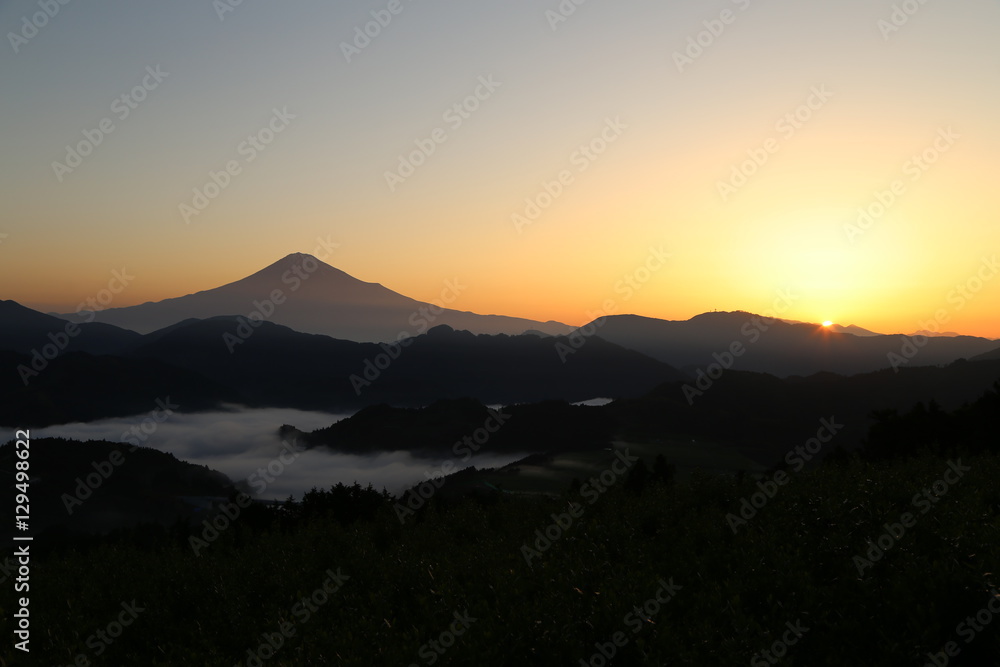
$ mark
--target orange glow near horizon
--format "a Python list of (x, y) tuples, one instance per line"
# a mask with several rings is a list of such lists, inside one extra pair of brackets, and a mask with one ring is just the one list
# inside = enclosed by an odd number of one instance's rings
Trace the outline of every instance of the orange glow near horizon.
[[(459, 265), (451, 272), (409, 281), (397, 264), (389, 281), (353, 265), (356, 259), (345, 253), (341, 258), (329, 257), (327, 262), (365, 282), (377, 282), (398, 293), (424, 302), (437, 299), (447, 279), (457, 279), (467, 288), (450, 307), (485, 314), (498, 314), (543, 321), (554, 320), (578, 327), (604, 314), (631, 314), (670, 320), (685, 320), (710, 310), (776, 313), (781, 319), (818, 323), (827, 328), (835, 322), (818, 314), (837, 307), (838, 312), (855, 313), (835, 320), (845, 325), (852, 324), (883, 334), (912, 333), (923, 328), (999, 339), (1000, 332), (991, 300), (961, 283), (936, 298), (937, 307), (905, 306), (900, 299), (891, 310), (876, 307), (846, 309), (823, 288), (810, 289), (818, 307), (801, 288), (774, 287), (768, 295), (736, 285), (728, 289), (719, 277), (705, 292), (677, 289), (690, 281), (677, 278), (686, 269), (668, 264), (655, 273), (641, 270), (649, 254), (640, 252), (634, 263), (620, 262), (616, 270), (606, 270), (601, 276), (568, 273), (554, 276), (550, 284), (537, 285), (528, 277), (512, 275), (476, 279), (467, 267)], [(236, 267), (219, 262), (202, 268), (187, 267), (182, 279), (177, 279), (169, 263), (162, 264), (160, 276), (150, 270), (132, 270), (129, 264), (97, 270), (80, 262), (77, 278), (63, 283), (58, 275), (48, 274), (45, 281), (23, 290), (18, 302), (43, 312), (74, 312), (78, 304), (106, 287), (115, 270), (124, 270), (135, 279), (108, 307), (121, 307), (176, 297), (225, 285), (260, 270), (280, 257), (261, 258), (256, 264)], [(731, 297), (721, 301), (710, 296), (717, 291), (732, 293)], [(913, 289), (909, 292), (911, 303), (924, 304)], [(615, 308), (604, 313), (604, 303), (610, 300)], [(709, 280), (704, 272), (698, 278)]]
[[(698, 32), (711, 13), (698, 3), (588, 4), (555, 31), (536, 5), (417, 6), (350, 63), (337, 44), (370, 15), (349, 3), (260, 4), (239, 14), (247, 34), (267, 34), (276, 48), (264, 50), (180, 3), (154, 3), (129, 13), (94, 5), (78, 21), (53, 21), (23, 57), (0, 59), (0, 75), (17, 94), (4, 97), (4, 218), (0, 222), (0, 296), (48, 312), (72, 312), (124, 267), (136, 277), (110, 306), (129, 306), (210, 289), (245, 277), (293, 252), (314, 253), (320, 238), (340, 244), (326, 263), (417, 300), (432, 301), (451, 278), (468, 285), (451, 308), (579, 325), (592, 321), (610, 299), (616, 312), (681, 321), (709, 311), (777, 311), (782, 319), (852, 325), (881, 333), (910, 333), (927, 328), (1000, 339), (999, 229), (995, 209), (995, 174), (1000, 172), (1000, 88), (995, 83), (1000, 59), (992, 29), (1000, 20), (998, 4), (921, 5), (920, 17), (887, 40), (876, 27), (887, 12), (863, 0), (822, 3), (775, 0), (748, 7), (695, 63), (680, 72), (671, 54)], [(113, 99), (142, 80), (142, 65), (160, 62), (170, 74), (127, 119), (110, 112)], [(53, 166), (107, 114), (116, 127), (72, 173), (55, 175)], [(294, 118), (253, 161), (241, 159), (240, 144), (285, 106)], [(241, 168), (198, 214), (186, 220), (179, 210), (232, 160)], [(386, 178), (439, 128), (446, 138), (391, 190)], [(460, 124), (444, 120), (448, 110), (480, 89), (482, 76), (500, 84)], [(22, 10), (0, 5), (0, 21), (19, 26)], [(427, 35), (439, 35), (444, 46), (425, 49)], [(323, 85), (317, 85), (315, 68), (304, 63), (323, 63)]]

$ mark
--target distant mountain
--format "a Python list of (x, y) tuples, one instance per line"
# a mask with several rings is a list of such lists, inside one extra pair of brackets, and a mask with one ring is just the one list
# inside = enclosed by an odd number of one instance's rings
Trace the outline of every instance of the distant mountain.
[(139, 334), (107, 324), (88, 321), (88, 317), (75, 314), (67, 315), (62, 319), (33, 310), (11, 300), (0, 301), (0, 349), (29, 354), (35, 349), (46, 358), (54, 357), (56, 353), (82, 351), (97, 354), (112, 353), (130, 347), (142, 338)]
[(133, 356), (150, 358), (202, 374), (220, 384), (238, 389), (250, 404), (327, 410), (352, 409), (383, 402), (406, 406), (421, 406), (442, 398), (473, 397), (487, 404), (560, 399), (574, 401), (601, 396), (639, 395), (662, 382), (686, 378), (684, 374), (661, 362), (594, 337), (574, 353), (560, 357), (557, 344), (570, 345), (565, 337), (544, 338), (534, 335), (477, 335), (440, 325), (413, 339), (407, 347), (355, 342), (299, 332), (265, 321), (230, 354), (225, 337), (238, 330), (239, 323), (231, 318), (218, 317), (175, 327), (169, 332), (151, 334), (152, 342), (135, 348)]
[(1000, 348), (998, 348), (993, 350), (976, 356), (971, 358), (970, 360), (975, 361), (1000, 360)]
[(641, 398), (620, 400), (603, 408), (633, 436), (655, 438), (668, 434), (685, 434), (698, 439), (739, 447), (742, 452), (765, 465), (772, 465), (816, 434), (822, 419), (832, 419), (841, 426), (834, 437), (823, 448), (824, 455), (838, 446), (849, 450), (859, 447), (874, 421), (873, 412), (883, 410), (908, 410), (918, 403), (936, 403), (948, 410), (973, 402), (1000, 382), (1000, 360), (975, 362), (961, 360), (942, 367), (901, 368), (899, 372), (884, 370), (845, 377), (830, 373), (821, 373), (806, 377), (778, 378), (764, 373), (727, 371), (691, 403), (682, 383), (667, 383)]
[(878, 336), (883, 335), (863, 328), (853, 324), (845, 326), (837, 324), (833, 324), (828, 328), (838, 333), (844, 333), (862, 337)]
[[(863, 328), (853, 324), (846, 326), (834, 323), (825, 327), (827, 330), (839, 333), (846, 333), (858, 336), (875, 336), (884, 335)], [(790, 324), (807, 324), (811, 326), (818, 327), (823, 325), (816, 323), (809, 323), (796, 320), (783, 319), (780, 321)]]
[[(636, 447), (649, 453), (659, 449), (676, 461), (702, 449), (715, 453), (736, 452), (765, 467), (774, 466), (822, 429), (821, 457), (839, 447), (850, 451), (861, 446), (880, 411), (907, 411), (920, 403), (952, 410), (974, 402), (990, 390), (1000, 387), (1000, 360), (975, 363), (962, 360), (944, 367), (903, 368), (899, 373), (887, 370), (847, 377), (829, 373), (782, 379), (764, 373), (728, 371), (692, 403), (688, 401), (683, 382), (666, 382), (648, 393), (597, 407), (580, 407), (552, 401), (502, 409), (503, 425), (487, 438), (490, 453), (561, 453), (603, 449), (613, 440), (647, 445)], [(321, 446), (352, 453), (404, 450), (432, 457), (466, 458), (463, 437), (486, 425), (496, 426), (496, 417), (478, 401), (464, 399), (438, 401), (426, 408), (406, 409), (381, 405), (367, 407), (351, 417), (307, 434), (288, 426), (282, 428), (283, 437), (294, 437), (308, 447)], [(695, 457), (705, 463), (706, 454)]]
[(913, 336), (936, 337), (957, 337), (961, 335), (961, 334), (954, 332), (934, 332), (927, 330), (919, 330), (909, 335)]
[[(495, 315), (484, 315), (445, 308), (448, 303), (433, 304), (414, 300), (374, 283), (364, 282), (307, 254), (294, 253), (247, 277), (219, 287), (180, 297), (128, 307), (106, 309), (96, 313), (96, 320), (141, 333), (149, 333), (191, 318), (203, 319), (226, 315), (258, 318), (303, 332), (362, 342), (395, 342), (402, 332), (414, 336), (425, 333), (430, 327), (441, 324), (475, 333), (498, 334), (520, 334), (527, 330), (536, 330), (549, 334), (567, 334), (572, 327), (553, 321), (545, 322)], [(459, 297), (463, 286), (447, 282), (445, 300)], [(63, 315), (68, 319), (77, 316)]]
[(825, 371), (849, 375), (893, 367), (905, 367), (947, 364), (961, 358), (970, 358), (996, 348), (996, 341), (968, 336), (912, 340), (904, 335), (857, 335), (836, 332), (818, 325), (771, 320), (746, 312), (714, 312), (702, 314), (685, 321), (669, 321), (631, 315), (610, 316), (586, 325), (595, 329), (595, 334), (609, 341), (643, 353), (690, 373), (706, 369), (713, 364), (738, 370), (765, 372), (781, 377), (812, 374)]
[(556, 399), (578, 401), (601, 396), (635, 396), (661, 383), (686, 378), (680, 371), (646, 356), (594, 337), (581, 344), (565, 337), (478, 335), (439, 325), (401, 345), (361, 343), (301, 332), (266, 321), (254, 327), (245, 319), (229, 316), (186, 320), (143, 336), (102, 324), (90, 324), (92, 335), (77, 335), (93, 349), (115, 349), (115, 356), (63, 351), (35, 367), (26, 345), (44, 345), (48, 328), (69, 323), (8, 302), (4, 307), (26, 323), (24, 342), (12, 334), (7, 339), (19, 343), (22, 351), (0, 351), (0, 425), (36, 426), (138, 414), (152, 410), (155, 399), (169, 397), (185, 411), (209, 409), (223, 403), (237, 403), (253, 407), (292, 407), (327, 411), (352, 410), (383, 402), (404, 406), (424, 406), (438, 399), (470, 396), (490, 404)]
[(157, 400), (168, 400), (186, 412), (209, 409), (224, 403), (239, 403), (244, 401), (241, 392), (208, 379), (196, 371), (179, 368), (154, 359), (137, 359), (107, 356), (96, 356), (81, 352), (67, 352), (56, 357), (25, 386), (17, 369), (31, 366), (32, 356), (0, 350), (0, 426), (32, 427), (149, 413), (157, 407)]
[[(425, 408), (409, 409), (381, 405), (369, 407), (328, 427), (307, 434), (286, 426), (280, 431), (283, 438), (293, 437), (307, 447), (326, 446), (336, 451), (362, 454), (381, 451), (408, 451), (432, 457), (470, 459), (480, 448), (491, 453), (560, 452), (600, 449), (609, 445), (614, 432), (614, 423), (601, 408), (571, 405), (561, 400), (510, 406), (498, 411), (491, 411), (474, 399), (439, 400)], [(480, 430), (486, 438), (477, 442), (466, 438)]]

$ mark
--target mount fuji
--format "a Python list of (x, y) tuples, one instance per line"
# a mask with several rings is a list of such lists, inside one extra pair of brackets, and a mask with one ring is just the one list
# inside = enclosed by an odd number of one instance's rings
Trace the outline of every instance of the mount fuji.
[[(293, 253), (247, 277), (219, 287), (179, 297), (127, 307), (105, 309), (95, 313), (94, 321), (108, 324), (145, 334), (191, 319), (204, 319), (224, 315), (245, 317), (251, 320), (265, 320), (303, 332), (362, 342), (394, 342), (404, 334), (417, 336), (440, 324), (478, 334), (519, 334), (529, 331), (552, 335), (568, 334), (573, 328), (555, 321), (544, 322), (497, 315), (485, 315), (447, 308), (447, 302), (463, 288), (454, 281), (446, 281), (442, 299), (437, 303), (422, 302), (397, 293), (377, 283), (364, 282), (308, 254)], [(75, 314), (62, 314), (65, 319), (79, 320)]]

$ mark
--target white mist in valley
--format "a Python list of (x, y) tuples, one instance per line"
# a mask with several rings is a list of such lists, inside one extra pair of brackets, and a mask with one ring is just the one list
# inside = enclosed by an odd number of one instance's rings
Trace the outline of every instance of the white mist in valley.
[[(272, 408), (194, 413), (175, 413), (161, 423), (142, 445), (172, 454), (179, 459), (218, 470), (237, 483), (254, 476), (255, 488), (260, 491), (262, 479), (266, 486), (257, 496), (264, 499), (286, 499), (290, 494), (298, 499), (311, 488), (325, 489), (338, 483), (372, 485), (379, 490), (383, 488), (397, 495), (404, 489), (440, 474), (442, 463), (451, 460), (457, 470), (473, 465), (479, 468), (499, 467), (523, 457), (524, 454), (491, 455), (488, 444), (468, 462), (457, 459), (424, 459), (403, 451), (383, 452), (363, 455), (336, 453), (323, 447), (307, 450), (278, 438), (278, 428), (285, 423), (304, 431), (312, 431), (327, 426), (351, 415)], [(57, 437), (80, 440), (123, 441), (123, 435), (142, 422), (144, 415), (125, 418), (59, 425), (32, 430), (32, 438)], [(13, 437), (12, 433), (1, 433), (4, 442)], [(290, 448), (298, 455), (291, 461)], [(282, 454), (288, 463), (280, 463)]]

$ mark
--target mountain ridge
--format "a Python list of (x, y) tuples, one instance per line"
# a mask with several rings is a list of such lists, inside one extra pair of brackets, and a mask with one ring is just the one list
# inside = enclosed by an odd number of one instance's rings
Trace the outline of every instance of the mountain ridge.
[[(578, 401), (600, 396), (626, 396), (641, 393), (664, 381), (686, 379), (680, 371), (632, 350), (596, 338), (563, 359), (558, 346), (571, 347), (568, 337), (543, 338), (537, 335), (476, 334), (439, 324), (401, 344), (358, 342), (301, 332), (273, 322), (261, 322), (254, 328), (243, 316), (221, 315), (210, 318), (188, 320), (145, 335), (101, 325), (129, 339), (111, 355), (96, 350), (108, 347), (96, 339), (90, 347), (56, 354), (36, 366), (28, 350), (0, 350), (0, 424), (44, 425), (72, 420), (84, 421), (133, 413), (161, 396), (173, 396), (187, 408), (208, 409), (223, 403), (237, 403), (250, 407), (289, 407), (331, 411), (357, 409), (380, 401), (415, 407), (441, 398), (471, 396), (490, 404), (555, 399)], [(40, 314), (41, 321), (70, 326), (65, 321)], [(48, 338), (43, 332), (33, 345), (46, 345)], [(21, 372), (30, 373), (29, 383), (22, 382)]]
[[(93, 313), (94, 320), (143, 334), (149, 333), (191, 318), (202, 319), (229, 314), (272, 321), (304, 333), (311, 333), (360, 342), (394, 342), (405, 334), (420, 335), (434, 324), (444, 324), (476, 333), (495, 334), (519, 334), (527, 330), (538, 330), (551, 335), (567, 334), (573, 327), (551, 320), (544, 322), (509, 316), (477, 313), (449, 308), (450, 304), (458, 299), (464, 288), (457, 280), (447, 280), (440, 299), (424, 302), (398, 293), (378, 283), (363, 281), (306, 253), (292, 253), (245, 277), (213, 288), (181, 296), (130, 306), (106, 309)], [(76, 315), (61, 314), (66, 320)]]
[(581, 328), (618, 345), (641, 352), (691, 374), (718, 364), (725, 370), (731, 369), (769, 373), (781, 377), (810, 375), (824, 371), (850, 375), (890, 368), (947, 364), (963, 358), (973, 358), (996, 349), (997, 341), (970, 336), (928, 338), (924, 340), (900, 334), (876, 335), (870, 336), (836, 331), (819, 324), (788, 322), (743, 311), (701, 313), (687, 320), (664, 320), (636, 315), (611, 315), (595, 320)]

